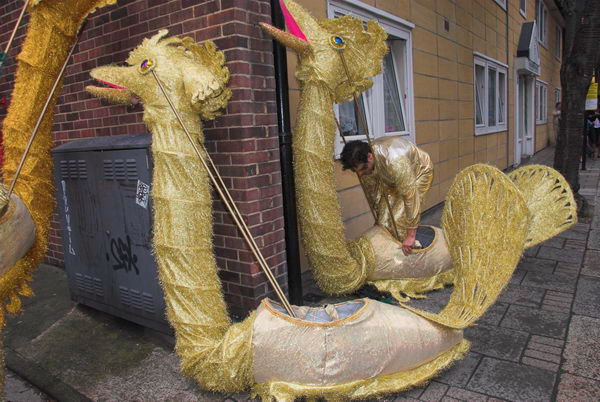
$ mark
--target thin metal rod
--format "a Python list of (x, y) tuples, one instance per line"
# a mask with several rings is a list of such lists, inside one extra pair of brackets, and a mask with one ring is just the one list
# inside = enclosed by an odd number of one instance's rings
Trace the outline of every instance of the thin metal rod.
[[(355, 91), (353, 94), (355, 110), (355, 112), (358, 118), (360, 113), (360, 119), (358, 119), (362, 121), (363, 126), (369, 146), (370, 146), (372, 150), (372, 141), (369, 133), (367, 121), (363, 109), (359, 107), (358, 98)], [(386, 204), (396, 239), (400, 240), (399, 234), (387, 193), (384, 196)], [(338, 52), (340, 56), (342, 63), (344, 69), (349, 83), (350, 83), (351, 79), (350, 73), (346, 61), (343, 51), (341, 48)], [(378, 165), (376, 154), (373, 151), (374, 163), (376, 165)]]
[[(274, 289), (282, 304), (290, 316), (296, 317), (287, 299), (268, 266), (242, 217), (224, 183), (204, 145), (200, 143), (205, 156), (203, 156), (201, 152), (186, 126), (163, 86), (154, 69), (150, 70), (160, 89), (163, 94), (190, 142), (194, 150), (208, 174), (216, 189), (241, 232), (243, 237), (249, 245), (259, 264), (263, 270), (267, 278)], [(210, 167), (207, 163), (206, 160), (210, 161)]]
[(23, 167), (39, 128), (54, 94), (61, 80), (69, 60), (78, 42), (78, 37), (77, 37), (65, 60), (58, 76), (54, 83), (43, 107), (39, 117), (33, 129), (33, 130), (23, 154), (8, 191), (9, 200), (18, 178)]
[[(25, 0), (23, 7), (18, 18), (15, 26), (8, 41), (7, 45), (4, 52), (5, 56), (7, 56), (8, 52), (10, 49), (12, 45), (12, 43), (16, 35), (16, 33), (19, 27), (25, 13), (28, 4), (28, 0)], [(0, 67), (3, 63), (2, 59), (0, 60)]]
[[(370, 209), (371, 212), (376, 223), (379, 224), (379, 219), (376, 212), (374, 208), (373, 201), (371, 197), (366, 190), (362, 178), (358, 173), (359, 172), (355, 172), (355, 173), (360, 184), (364, 194), (367, 198)], [(342, 133), (340, 124), (337, 118), (334, 117), (338, 130), (343, 141), (346, 146), (347, 142), (343, 134)]]

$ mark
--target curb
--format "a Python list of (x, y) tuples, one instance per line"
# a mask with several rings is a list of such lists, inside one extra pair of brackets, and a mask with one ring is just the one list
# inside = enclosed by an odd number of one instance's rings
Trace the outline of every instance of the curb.
[(5, 363), (8, 368), (32, 384), (51, 397), (59, 401), (71, 401), (92, 402), (92, 400), (79, 392), (68, 384), (62, 381), (34, 362), (22, 357), (19, 353), (9, 348), (5, 348)]

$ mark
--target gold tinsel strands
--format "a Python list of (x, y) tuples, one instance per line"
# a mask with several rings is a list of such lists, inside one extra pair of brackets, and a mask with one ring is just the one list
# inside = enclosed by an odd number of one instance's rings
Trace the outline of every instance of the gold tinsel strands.
[(510, 178), (520, 190), (530, 212), (532, 220), (529, 229), (526, 241), (526, 247), (532, 247), (556, 235), (577, 223), (577, 206), (570, 186), (561, 174), (548, 166), (540, 165), (529, 165), (517, 169), (508, 174)]
[[(44, 0), (36, 3), (29, 10), (29, 27), (18, 58), (15, 85), (7, 115), (3, 122), (3, 130), (5, 148), (4, 181), (8, 182), (14, 175), (39, 113), (49, 94), (55, 80), (76, 38), (76, 34), (85, 17), (96, 8), (111, 4), (117, 0), (97, 0), (93, 1), (71, 0)], [(37, 140), (33, 144), (30, 155), (23, 168), (23, 174), (15, 187), (15, 192), (24, 202), (31, 214), (36, 226), (36, 240), (30, 251), (0, 278), (0, 300), (9, 302), (6, 308), (11, 312), (18, 312), (21, 306), (17, 295), (30, 295), (31, 291), (25, 283), (31, 280), (31, 273), (41, 261), (47, 249), (47, 237), (51, 215), (54, 210), (54, 189), (52, 183), (52, 162), (49, 151), (52, 147), (51, 128), (54, 114), (53, 112), (61, 85), (50, 101), (50, 111), (45, 116), (40, 126)]]
[(505, 174), (491, 166), (478, 164), (467, 168), (458, 174), (447, 195), (442, 220), (442, 225), (447, 238), (456, 273), (456, 280), (450, 300), (445, 308), (438, 314), (425, 312), (404, 306), (426, 318), (452, 328), (464, 328), (470, 325), (482, 315), (495, 301), (512, 276), (523, 251), (530, 220), (529, 211), (520, 192)]
[[(207, 173), (152, 75), (140, 68), (144, 62), (151, 62), (180, 114), (194, 141), (204, 142), (200, 117), (211, 119), (219, 115), (231, 96), (231, 91), (225, 87), (230, 74), (224, 66), (224, 56), (210, 40), (199, 45), (191, 38), (164, 38), (168, 31), (163, 30), (153, 37), (145, 40), (131, 52), (127, 62), (131, 67), (106, 66), (94, 69), (91, 74), (95, 78), (121, 86), (140, 98), (144, 107), (144, 120), (152, 134), (152, 152), (154, 164), (152, 191), (154, 226), (153, 246), (166, 303), (168, 319), (176, 333), (176, 350), (180, 358), (183, 373), (197, 381), (203, 388), (225, 392), (237, 392), (246, 389), (253, 383), (252, 366), (252, 329), (254, 314), (242, 322), (232, 326), (226, 307), (213, 251), (213, 223), (211, 187)], [(108, 95), (119, 91), (88, 87), (88, 92), (120, 102), (128, 101), (125, 97)]]

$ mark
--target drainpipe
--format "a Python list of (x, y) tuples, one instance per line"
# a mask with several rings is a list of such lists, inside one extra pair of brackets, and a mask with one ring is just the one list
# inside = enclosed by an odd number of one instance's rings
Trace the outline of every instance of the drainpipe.
[[(506, 160), (507, 164), (506, 169), (508, 169), (513, 166), (509, 164), (510, 158), (509, 154), (510, 150), (510, 139), (511, 135), (509, 114), (510, 110), (509, 93), (509, 80), (511, 67), (510, 62), (509, 37), (509, 1), (506, 1), (506, 59), (508, 67), (507, 71), (506, 84), (506, 115), (505, 113), (507, 131), (506, 152)], [(518, 94), (513, 94), (517, 99)], [(513, 59), (513, 70), (514, 68), (514, 57)], [(515, 87), (513, 81), (513, 89)], [(515, 133), (513, 131), (513, 139)], [(513, 157), (514, 155), (514, 149), (513, 151)], [(515, 131), (517, 129), (515, 126)]]
[[(273, 47), (277, 103), (277, 116), (278, 122), (283, 201), (284, 217), (284, 225), (286, 249), (289, 297), (291, 304), (296, 305), (303, 305), (301, 268), (300, 263), (295, 191), (293, 169), (292, 138), (290, 123), (287, 65), (286, 51), (284, 46), (273, 40)], [(277, 0), (270, 0), (273, 26), (285, 30), (285, 21)]]

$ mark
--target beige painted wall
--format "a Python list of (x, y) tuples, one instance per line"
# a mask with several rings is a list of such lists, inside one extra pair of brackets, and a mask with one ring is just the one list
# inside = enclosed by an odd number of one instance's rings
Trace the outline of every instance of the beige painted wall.
[[(442, 202), (456, 174), (462, 169), (474, 163), (489, 163), (503, 169), (514, 164), (514, 95), (515, 89), (513, 64), (522, 23), (535, 19), (535, 0), (527, 0), (527, 19), (519, 13), (517, 1), (508, 0), (508, 13), (492, 0), (363, 0), (368, 4), (398, 16), (415, 24), (412, 34), (413, 75), (416, 141), (421, 148), (430, 154), (435, 168), (433, 185), (427, 196), (425, 210)], [(473, 54), (474, 50), (508, 65), (508, 131), (479, 136), (474, 136), (474, 123)], [(348, 239), (356, 238), (373, 224), (373, 219), (356, 178), (351, 172), (343, 172), (336, 163), (336, 175), (339, 198)], [(548, 82), (548, 124), (536, 125), (536, 151), (546, 147), (546, 129), (552, 126), (552, 110), (554, 106), (554, 88), (559, 86), (560, 62), (553, 55), (556, 19), (550, 17), (548, 50), (540, 46), (542, 80)], [(288, 51), (290, 103), (294, 122), (299, 99), (298, 84), (294, 76), (297, 55)], [(325, 18), (327, 11), (327, 0), (296, 0), (316, 17)]]

